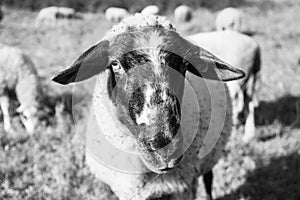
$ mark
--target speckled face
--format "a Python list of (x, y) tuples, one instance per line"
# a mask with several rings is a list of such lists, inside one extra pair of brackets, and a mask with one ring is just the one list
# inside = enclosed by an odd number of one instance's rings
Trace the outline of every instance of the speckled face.
[(159, 47), (153, 48), (142, 48), (124, 53), (112, 60), (106, 71), (108, 72), (107, 89), (108, 93), (111, 100), (117, 108), (117, 116), (120, 122), (127, 126), (130, 131), (138, 141), (139, 149), (145, 164), (154, 172), (161, 173), (173, 168), (181, 159), (179, 152), (182, 145), (181, 134), (179, 131), (181, 116), (181, 110), (180, 106), (183, 93), (184, 83), (184, 75), (186, 70), (185, 61), (182, 57)]
[[(158, 173), (162, 173), (176, 166), (181, 160), (181, 153), (184, 152), (181, 129), (184, 122), (191, 123), (185, 117), (186, 108), (181, 117), (181, 109), (186, 70), (199, 77), (206, 79), (228, 81), (244, 77), (244, 72), (227, 64), (204, 49), (190, 42), (179, 35), (168, 21), (158, 16), (145, 16), (141, 14), (137, 14), (126, 19), (111, 29), (102, 40), (88, 49), (76, 59), (71, 66), (54, 77), (53, 81), (64, 84), (84, 81), (94, 76), (99, 75), (96, 89), (93, 94), (95, 102), (99, 109), (95, 109), (96, 118), (105, 123), (115, 119), (113, 131), (117, 134), (116, 138), (110, 138), (117, 144), (130, 146), (130, 150), (138, 150), (143, 163), (151, 170)], [(108, 125), (105, 136), (109, 136), (110, 129)]]

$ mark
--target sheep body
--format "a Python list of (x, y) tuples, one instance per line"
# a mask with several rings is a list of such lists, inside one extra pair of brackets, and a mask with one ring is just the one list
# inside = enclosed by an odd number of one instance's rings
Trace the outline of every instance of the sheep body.
[(159, 7), (155, 5), (150, 5), (146, 7), (141, 11), (142, 14), (147, 15), (158, 15), (159, 13)]
[(36, 22), (38, 24), (44, 23), (47, 24), (51, 24), (55, 23), (58, 19), (80, 19), (83, 17), (72, 8), (65, 7), (61, 7), (51, 6), (53, 7), (48, 7), (41, 9), (37, 17)]
[(243, 14), (243, 13), (241, 10), (234, 8), (229, 7), (221, 11), (217, 14), (216, 21), (216, 29), (219, 31), (227, 30), (231, 30), (235, 31), (242, 32)]
[(181, 5), (177, 7), (174, 11), (174, 17), (176, 22), (187, 22), (191, 20), (192, 16), (192, 9), (189, 7), (185, 5)]
[[(158, 176), (154, 173), (126, 173), (126, 170), (120, 171), (104, 163), (99, 158), (94, 156), (98, 153), (103, 156), (111, 162), (116, 163), (121, 163), (119, 167), (139, 171), (147, 170), (141, 159), (136, 155), (120, 153), (120, 151), (114, 151), (106, 145), (104, 136), (97, 133), (97, 123), (90, 123), (95, 126), (89, 125), (87, 130), (86, 141), (87, 150), (86, 155), (86, 161), (92, 172), (99, 178), (108, 184), (120, 200), (134, 199), (145, 200), (164, 198), (172, 200), (187, 199), (195, 199), (197, 187), (198, 176), (211, 170), (223, 153), (224, 147), (231, 132), (232, 123), (231, 114), (231, 104), (226, 85), (216, 81), (204, 80), (190, 73), (186, 73), (186, 78), (193, 87), (197, 96), (201, 114), (195, 112), (190, 101), (193, 92), (187, 88), (185, 90), (183, 100), (187, 102), (182, 110), (188, 117), (184, 119), (189, 126), (184, 132), (188, 132), (198, 128), (198, 130), (195, 138), (191, 138), (192, 134), (184, 136), (187, 141), (193, 141), (185, 153), (185, 157), (182, 163), (170, 172)], [(174, 29), (170, 22), (162, 18), (151, 17), (147, 16), (141, 16), (141, 18), (133, 17), (127, 19), (114, 27), (104, 38), (109, 38), (138, 27), (145, 26), (157, 26), (172, 30)], [(97, 109), (104, 110), (101, 115), (105, 115), (99, 123), (105, 125), (101, 130), (109, 133), (108, 137), (112, 137), (114, 145), (126, 149), (133, 149), (136, 145), (134, 140), (127, 134), (128, 137), (124, 137), (124, 133), (117, 128), (121, 124), (115, 124), (115, 120), (106, 111), (106, 106)], [(107, 87), (106, 74), (102, 73), (99, 77), (95, 90), (102, 91)], [(98, 93), (97, 98), (105, 102), (110, 102), (107, 95)], [(209, 87), (211, 91), (218, 95), (211, 101), (209, 92), (204, 88)], [(202, 143), (209, 127), (215, 127), (207, 133), (208, 138), (206, 143)], [(217, 128), (220, 121), (224, 121), (224, 127), (220, 130)], [(94, 107), (103, 106), (94, 101)], [(209, 110), (210, 105), (214, 107), (214, 111)]]
[[(16, 97), (20, 104), (19, 108), (21, 112), (26, 112), (27, 109), (32, 108), (37, 109), (39, 102), (39, 98), (41, 97), (39, 83), (39, 79), (35, 68), (33, 63), (28, 56), (23, 53), (20, 49), (2, 44), (0, 44), (0, 55), (1, 53), (0, 62), (0, 96), (3, 98), (9, 98), (9, 94), (15, 93)], [(10, 116), (4, 116), (5, 118), (4, 122), (6, 127), (4, 128), (8, 131), (11, 127), (10, 126)], [(2, 107), (3, 114), (9, 114), (4, 110), (9, 109), (9, 105)]]
[(249, 142), (255, 135), (254, 112), (254, 108), (257, 103), (255, 92), (256, 88), (256, 83), (258, 78), (258, 73), (260, 70), (260, 50), (259, 46), (255, 40), (248, 36), (237, 32), (228, 30), (229, 31), (199, 33), (187, 37), (192, 40), (192, 41), (206, 49), (233, 66), (241, 67), (246, 73), (246, 78), (238, 81), (227, 83), (229, 87), (231, 96), (233, 100), (233, 116), (234, 124), (237, 124), (238, 120), (238, 114), (242, 112), (248, 112), (245, 117), (246, 119), (244, 139), (245, 142)]
[(129, 16), (129, 12), (126, 9), (122, 8), (115, 7), (111, 7), (107, 9), (106, 8), (105, 15), (106, 19), (108, 20), (116, 23), (119, 22), (128, 16)]

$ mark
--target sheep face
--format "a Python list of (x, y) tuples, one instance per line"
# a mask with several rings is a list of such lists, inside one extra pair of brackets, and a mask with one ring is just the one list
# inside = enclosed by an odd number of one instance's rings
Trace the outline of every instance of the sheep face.
[(146, 165), (153, 171), (160, 173), (174, 167), (182, 158), (180, 151), (182, 148), (181, 134), (179, 130), (180, 125), (181, 113), (180, 104), (182, 97), (184, 85), (184, 76), (186, 69), (186, 63), (184, 59), (178, 55), (164, 50), (160, 48), (145, 48), (137, 50), (131, 51), (114, 60), (107, 70), (108, 76), (108, 83), (107, 92), (117, 111), (117, 118), (122, 123), (131, 131), (139, 146), (139, 150)]
[[(146, 166), (153, 171), (160, 173), (164, 172), (176, 166), (182, 158), (182, 137), (179, 130), (181, 115), (181, 110), (180, 106), (183, 93), (184, 83), (184, 77), (188, 63), (183, 57), (177, 54), (173, 50), (181, 48), (177, 43), (171, 43), (171, 38), (165, 30), (159, 29), (147, 28), (147, 29), (123, 34), (116, 37), (111, 44), (108, 50), (109, 61), (105, 71), (107, 79), (105, 82), (107, 83), (106, 92), (116, 111), (115, 118), (127, 127), (138, 145), (138, 150)], [(96, 92), (104, 92), (95, 90), (94, 98), (102, 95)], [(101, 110), (95, 110), (95, 112), (101, 113)]]
[[(114, 117), (129, 129), (131, 134), (138, 145), (137, 149), (145, 165), (154, 172), (159, 173), (163, 173), (173, 168), (181, 161), (183, 144), (181, 130), (180, 132), (181, 110), (180, 106), (183, 94), (185, 76), (186, 70), (198, 76), (209, 79), (230, 80), (240, 78), (245, 75), (241, 70), (231, 67), (208, 52), (201, 48), (192, 44), (181, 37), (176, 32), (159, 27), (140, 27), (131, 31), (127, 31), (116, 36), (102, 41), (89, 49), (84, 53), (74, 62), (73, 66), (57, 75), (53, 80), (62, 84), (81, 81), (86, 79), (99, 73), (106, 73), (107, 80), (101, 82), (106, 84), (104, 91), (94, 91), (94, 97), (102, 96), (96, 93), (106, 93), (116, 112)], [(102, 110), (95, 110), (96, 113), (102, 113)], [(94, 99), (94, 101), (101, 101), (101, 99)]]

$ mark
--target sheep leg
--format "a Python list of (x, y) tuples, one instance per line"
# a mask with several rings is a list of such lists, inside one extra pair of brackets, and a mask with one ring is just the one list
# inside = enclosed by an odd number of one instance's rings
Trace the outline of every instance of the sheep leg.
[(6, 132), (10, 132), (12, 131), (11, 120), (9, 111), (10, 107), (9, 100), (8, 96), (4, 95), (6, 96), (1, 96), (0, 99), (0, 106), (2, 111), (4, 124), (4, 129)]
[(212, 200), (212, 189), (213, 177), (213, 173), (211, 169), (210, 171), (204, 174), (203, 176), (203, 180), (207, 196), (207, 200)]
[(254, 113), (255, 103), (251, 101), (248, 106), (249, 110), (249, 113), (247, 117), (245, 125), (245, 129), (244, 133), (243, 140), (245, 143), (249, 143), (255, 136), (255, 124)]

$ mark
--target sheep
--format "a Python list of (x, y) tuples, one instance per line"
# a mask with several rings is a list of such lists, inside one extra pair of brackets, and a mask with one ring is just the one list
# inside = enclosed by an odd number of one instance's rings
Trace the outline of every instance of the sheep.
[[(171, 23), (163, 17), (152, 15), (135, 14), (116, 25), (97, 43), (84, 52), (69, 68), (57, 74), (52, 80), (63, 85), (83, 81), (95, 76), (96, 84), (93, 95), (93, 113), (87, 126), (86, 137), (86, 161), (91, 170), (98, 178), (107, 183), (120, 200), (136, 199), (143, 200), (165, 199), (176, 200), (183, 199), (190, 200), (195, 199), (198, 182), (198, 178), (202, 173), (208, 198), (212, 198), (211, 191), (213, 174), (211, 170), (223, 153), (226, 142), (230, 135), (232, 126), (230, 97), (227, 88), (222, 82), (241, 78), (245, 75), (243, 71), (227, 64), (202, 48), (191, 43), (179, 35)], [(210, 91), (214, 97), (210, 99)]]
[(207, 32), (195, 34), (187, 37), (190, 39), (228, 63), (234, 66), (240, 66), (247, 74), (245, 79), (240, 80), (237, 82), (229, 82), (229, 87), (231, 96), (234, 101), (233, 108), (233, 121), (236, 126), (238, 122), (238, 118), (242, 116), (245, 121), (245, 128), (243, 137), (243, 141), (246, 143), (250, 142), (255, 136), (255, 130), (254, 109), (259, 104), (256, 96), (257, 82), (259, 79), (259, 73), (261, 66), (261, 61), (260, 48), (255, 40), (248, 36), (237, 32), (228, 30), (229, 31), (215, 32)]
[(82, 18), (81, 14), (76, 12), (74, 9), (65, 7), (61, 7), (51, 6), (53, 7), (48, 7), (41, 9), (37, 17), (36, 21), (37, 25), (42, 24), (40, 23), (50, 24), (54, 24), (59, 19), (82, 19)]
[(230, 30), (236, 31), (238, 32), (242, 32), (243, 19), (244, 15), (242, 11), (239, 9), (229, 7), (219, 12), (217, 15), (215, 24), (216, 28), (217, 31)]
[(189, 7), (185, 5), (181, 5), (177, 7), (174, 11), (174, 17), (176, 22), (187, 22), (191, 20), (192, 18), (192, 9)]
[(150, 6), (146, 6), (141, 12), (142, 14), (147, 15), (158, 15), (160, 10), (159, 11), (159, 7), (155, 5), (148, 5)]
[(111, 8), (106, 9), (105, 13), (105, 17), (106, 19), (115, 23), (118, 23), (119, 22), (128, 16), (129, 16), (129, 12), (125, 9), (123, 8), (113, 7), (109, 7)]
[(3, 44), (0, 44), (0, 89), (0, 104), (3, 116), (4, 126), (5, 131), (12, 132), (11, 117), (12, 100), (16, 97), (20, 105), (16, 111), (21, 114), (21, 120), (25, 127), (28, 133), (33, 133), (35, 129), (38, 124), (38, 115), (42, 97), (38, 74), (31, 59), (26, 55), (20, 49)]

